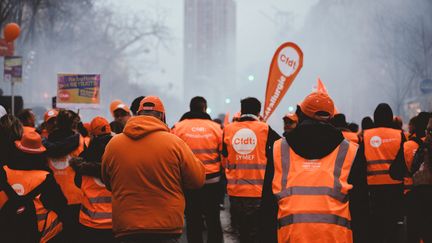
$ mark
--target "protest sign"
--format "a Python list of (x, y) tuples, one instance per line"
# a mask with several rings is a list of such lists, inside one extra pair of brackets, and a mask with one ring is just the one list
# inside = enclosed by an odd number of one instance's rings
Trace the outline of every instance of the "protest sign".
[(98, 108), (100, 103), (100, 74), (58, 74), (58, 78), (57, 99), (57, 106), (60, 108), (74, 108), (78, 109), (85, 108)]

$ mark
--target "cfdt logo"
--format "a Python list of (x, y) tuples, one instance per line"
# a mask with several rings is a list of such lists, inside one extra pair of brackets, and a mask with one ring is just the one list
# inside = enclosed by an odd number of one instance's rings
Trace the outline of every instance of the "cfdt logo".
[(16, 193), (20, 196), (24, 195), (25, 191), (23, 185), (21, 184), (14, 184), (10, 187), (12, 187)]
[(59, 158), (53, 158), (50, 160), (50, 164), (56, 169), (58, 170), (62, 170), (66, 169), (69, 165), (69, 162), (70, 156), (65, 156), (67, 157)]
[(299, 61), (299, 57), (298, 53), (294, 48), (290, 47), (285, 47), (279, 52), (278, 59), (278, 66), (282, 74), (287, 77), (293, 74), (296, 70), (298, 66)]
[(255, 148), (257, 144), (257, 138), (255, 134), (252, 130), (247, 128), (243, 128), (236, 132), (232, 140), (232, 145), (235, 151), (239, 154), (250, 154)]
[(382, 139), (378, 136), (373, 136), (370, 140), (370, 145), (375, 148), (376, 148), (380, 147), (382, 143)]

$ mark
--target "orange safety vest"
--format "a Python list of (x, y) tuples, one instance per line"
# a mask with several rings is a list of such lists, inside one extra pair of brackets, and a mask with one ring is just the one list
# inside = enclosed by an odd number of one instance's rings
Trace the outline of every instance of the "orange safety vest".
[(402, 135), (400, 130), (380, 127), (380, 128), (369, 129), (364, 132), (364, 137), (365, 155), (367, 163), (367, 179), (368, 185), (379, 185), (402, 184), (402, 181), (392, 179), (389, 174), (389, 170), (396, 157), (401, 146)]
[(83, 225), (91, 228), (100, 229), (112, 229), (112, 196), (111, 192), (106, 189), (105, 186), (99, 178), (92, 177), (88, 176), (83, 176), (82, 179), (81, 189), (83, 193), (83, 198), (79, 218), (79, 222)]
[(48, 164), (50, 168), (53, 172), (54, 177), (56, 181), (59, 185), (68, 202), (68, 205), (81, 204), (82, 197), (82, 193), (80, 189), (75, 184), (74, 179), (76, 174), (73, 168), (69, 164), (69, 160), (73, 157), (77, 157), (84, 149), (84, 140), (82, 136), (80, 136), (80, 142), (78, 148), (74, 151), (68, 155), (58, 158), (48, 158)]
[[(413, 179), (411, 173), (412, 164), (414, 159), (415, 154), (419, 147), (418, 143), (412, 140), (408, 140), (410, 141), (405, 142), (403, 146), (404, 152), (404, 157), (405, 163), (409, 173), (404, 177), (404, 194), (405, 194), (411, 190), (413, 185)], [(420, 140), (425, 141), (425, 137)]]
[(225, 171), (227, 180), (227, 192), (229, 196), (248, 197), (261, 197), (262, 189), (267, 161), (266, 152), (266, 147), (268, 136), (269, 127), (266, 123), (258, 121), (244, 121), (228, 124), (224, 130), (224, 143), (226, 143), (228, 155), (226, 159)]
[(186, 119), (176, 124), (172, 131), (172, 133), (176, 135), (184, 141), (191, 149), (194, 154), (204, 165), (207, 177), (206, 183), (214, 183), (220, 181), (220, 176), (219, 174), (221, 166), (221, 159), (220, 154), (222, 139), (222, 130), (219, 124), (207, 119)]
[(309, 160), (301, 157), (291, 149), (284, 137), (275, 142), (273, 150), (274, 162), (274, 176), (272, 184), (273, 191), (278, 201), (278, 242), (308, 243), (313, 242), (330, 243), (345, 243), (353, 241), (350, 223), (351, 218), (349, 209), (348, 192), (352, 187), (348, 182), (348, 177), (358, 149), (357, 145), (345, 139), (333, 152), (321, 159)]
[(347, 131), (342, 131), (342, 133), (345, 139), (346, 139), (357, 144), (359, 144), (359, 138), (358, 134), (353, 132)]
[[(6, 166), (3, 167), (6, 172), (8, 182), (17, 193), (19, 195), (25, 195), (30, 192), (38, 186), (45, 181), (46, 177), (49, 173), (45, 171), (37, 170), (14, 170), (10, 169)], [(57, 214), (54, 211), (48, 210), (45, 208), (40, 199), (40, 194), (32, 200), (35, 206), (37, 221), (38, 230), (41, 234), (40, 242), (44, 243), (48, 241), (54, 237), (62, 231), (62, 224), (58, 218)], [(8, 198), (3, 190), (0, 194), (0, 208), (6, 203)]]

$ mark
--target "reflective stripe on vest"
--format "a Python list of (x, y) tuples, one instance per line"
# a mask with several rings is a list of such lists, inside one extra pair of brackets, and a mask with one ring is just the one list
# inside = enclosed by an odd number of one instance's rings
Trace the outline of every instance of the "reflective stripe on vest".
[(266, 165), (264, 164), (234, 164), (228, 163), (227, 168), (228, 169), (241, 169), (248, 170), (246, 169), (260, 170), (264, 170), (266, 169)]
[(219, 152), (217, 148), (213, 149), (192, 149), (192, 152), (195, 154), (202, 154), (213, 153), (217, 153)]
[(112, 213), (102, 212), (93, 212), (86, 208), (87, 207), (82, 206), (80, 210), (91, 218), (94, 219), (111, 219), (112, 217)]
[(285, 138), (281, 143), (282, 170), (282, 178), (281, 185), (282, 191), (276, 194), (276, 197), (280, 200), (283, 198), (294, 195), (327, 195), (339, 201), (343, 202), (347, 202), (347, 195), (341, 192), (342, 186), (340, 183), (340, 176), (344, 161), (348, 151), (349, 143), (346, 139), (340, 145), (338, 153), (336, 158), (335, 165), (333, 173), (334, 180), (334, 184), (333, 188), (327, 187), (315, 187), (299, 186), (287, 187), (287, 177), (289, 173), (290, 163), (290, 148)]
[(287, 226), (292, 224), (301, 223), (324, 223), (337, 225), (351, 229), (350, 222), (348, 219), (341, 217), (337, 215), (329, 214), (292, 214), (294, 215), (289, 215), (282, 218), (278, 220), (278, 223), (279, 227)]
[(93, 204), (96, 203), (111, 203), (112, 201), (112, 197), (96, 197), (92, 198), (88, 198), (89, 202)]
[(262, 178), (262, 180), (260, 179), (229, 179), (227, 180), (228, 184), (233, 185), (262, 185), (264, 181)]

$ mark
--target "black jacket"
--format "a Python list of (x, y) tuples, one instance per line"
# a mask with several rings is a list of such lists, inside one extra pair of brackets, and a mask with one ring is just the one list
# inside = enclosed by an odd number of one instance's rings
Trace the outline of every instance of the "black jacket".
[[(329, 124), (308, 119), (305, 119), (299, 123), (297, 127), (291, 132), (286, 134), (285, 138), (292, 149), (300, 156), (307, 159), (319, 159), (324, 157), (336, 149), (344, 139), (341, 131)], [(263, 239), (268, 239), (268, 242), (277, 242), (277, 218), (278, 206), (276, 198), (273, 193), (272, 188), (272, 183), (274, 175), (274, 167), (273, 160), (267, 165), (263, 188), (262, 205)], [(350, 202), (362, 200), (367, 202), (366, 169), (360, 162), (359, 153), (358, 152), (350, 173), (348, 180), (350, 184), (353, 184), (353, 190), (350, 191)], [(357, 209), (356, 213), (352, 214), (353, 221), (356, 220), (357, 211), (364, 211), (368, 209)]]

